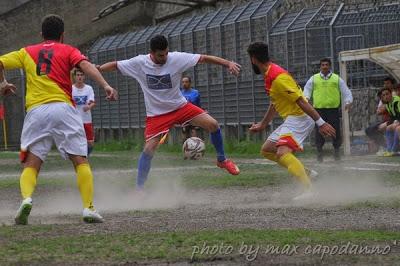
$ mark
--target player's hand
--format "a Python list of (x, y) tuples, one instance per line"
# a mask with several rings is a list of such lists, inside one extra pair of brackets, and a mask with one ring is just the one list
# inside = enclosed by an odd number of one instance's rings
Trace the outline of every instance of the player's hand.
[(15, 85), (8, 83), (6, 86), (0, 89), (0, 95), (3, 96), (7, 96), (12, 95), (16, 93), (16, 89), (17, 89)]
[(86, 112), (90, 110), (90, 107), (87, 105), (86, 104), (83, 108), (83, 111)]
[(236, 62), (230, 61), (228, 67), (229, 73), (234, 75), (237, 76), (239, 75), (241, 69), (241, 65), (237, 64)]
[(349, 104), (345, 104), (345, 111), (350, 111), (351, 109), (351, 103), (347, 103)]
[(319, 132), (324, 136), (329, 136), (335, 138), (336, 136), (336, 132), (334, 128), (328, 123), (325, 122), (322, 126), (319, 127)]
[(251, 127), (250, 126), (249, 131), (253, 133), (262, 131), (263, 130), (266, 128), (266, 125), (265, 125), (260, 122), (258, 123), (253, 123)]
[(118, 94), (117, 90), (116, 90), (110, 86), (108, 85), (104, 87), (104, 89), (106, 93), (106, 99), (110, 101), (113, 101), (118, 100)]
[(101, 72), (102, 70), (101, 69), (101, 65), (97, 65), (97, 63), (95, 66), (98, 71)]

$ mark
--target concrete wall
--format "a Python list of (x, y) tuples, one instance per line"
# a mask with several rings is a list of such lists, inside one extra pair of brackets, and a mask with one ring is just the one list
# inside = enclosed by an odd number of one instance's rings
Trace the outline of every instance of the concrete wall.
[[(112, 35), (119, 32), (123, 32), (132, 31), (143, 26), (158, 22), (163, 18), (174, 13), (186, 10), (185, 15), (191, 15), (194, 13), (205, 12), (223, 7), (249, 2), (245, 0), (224, 0), (216, 1), (215, 6), (204, 7), (199, 9), (188, 9), (179, 5), (161, 4), (157, 4), (152, 1), (140, 1), (123, 8), (108, 16), (96, 22), (91, 22), (92, 18), (98, 15), (99, 11), (111, 4), (117, 2), (117, 0), (71, 0), (67, 1), (63, 0), (18, 0), (14, 1), (0, 1), (0, 35), (8, 38), (2, 38), (2, 42), (0, 48), (0, 54), (2, 54), (41, 40), (40, 33), (41, 18), (45, 15), (51, 13), (59, 14), (65, 19), (66, 27), (66, 42), (84, 49), (88, 47), (98, 38), (105, 35)], [(312, 0), (283, 0), (281, 7), (277, 9), (273, 16), (278, 18), (285, 12), (311, 6), (319, 5), (322, 1)], [(372, 5), (378, 0), (344, 0), (345, 3), (360, 3)], [(343, 1), (333, 0), (328, 0), (329, 3), (338, 3)], [(396, 2), (393, 0), (379, 0), (380, 3), (385, 2)], [(175, 2), (186, 2), (183, 0), (178, 0)]]
[(0, 2), (0, 14), (2, 14), (6, 13), (15, 8), (31, 0), (16, 0), (12, 1), (8, 0), (3, 0), (1, 1)]
[(0, 48), (0, 54), (8, 52), (33, 43), (41, 41), (41, 18), (47, 14), (54, 13), (64, 17), (66, 28), (65, 42), (79, 47), (98, 38), (103, 35), (110, 34), (114, 34), (122, 30), (127, 31), (131, 31), (141, 26), (151, 24), (154, 11), (154, 4), (140, 1), (132, 5), (106, 17), (96, 22), (91, 22), (92, 18), (98, 15), (100, 10), (116, 0), (99, 0), (95, 1), (87, 0), (71, 0), (67, 1), (61, 0), (32, 0), (4, 14), (0, 15), (0, 35), (7, 38), (2, 38), (2, 42)]

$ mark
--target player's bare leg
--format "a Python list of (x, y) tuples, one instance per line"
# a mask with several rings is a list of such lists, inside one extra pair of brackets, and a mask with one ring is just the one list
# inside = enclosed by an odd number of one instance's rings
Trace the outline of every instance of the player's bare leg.
[(81, 196), (84, 210), (83, 211), (83, 220), (88, 223), (99, 223), (103, 222), (103, 217), (99, 214), (98, 214), (93, 205), (93, 195), (94, 191), (93, 184), (93, 175), (89, 164), (86, 157), (75, 155), (68, 155), (73, 164), (74, 165), (77, 177), (77, 182), (78, 186)]
[(198, 126), (210, 132), (210, 136), (211, 141), (215, 148), (217, 152), (217, 165), (218, 167), (226, 169), (230, 174), (235, 175), (239, 175), (240, 171), (236, 164), (232, 160), (226, 159), (224, 151), (223, 141), (221, 131), (219, 127), (218, 122), (212, 117), (208, 114), (204, 113), (204, 114), (198, 116), (192, 119), (190, 123), (195, 126)]
[(15, 217), (15, 224), (26, 225), (28, 222), (28, 218), (32, 208), (32, 195), (35, 189), (36, 185), (37, 178), (42, 162), (40, 158), (33, 154), (29, 152), (21, 152), (21, 161), (23, 161), (23, 171), (20, 177), (20, 185), (21, 193), (23, 200), (19, 208)]

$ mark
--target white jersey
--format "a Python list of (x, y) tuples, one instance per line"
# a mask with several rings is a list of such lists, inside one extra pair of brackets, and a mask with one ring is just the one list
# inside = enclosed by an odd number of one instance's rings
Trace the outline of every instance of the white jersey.
[(89, 110), (85, 112), (83, 109), (84, 107), (92, 102), (95, 102), (94, 93), (93, 88), (89, 85), (85, 84), (83, 88), (79, 88), (75, 87), (75, 85), (72, 86), (72, 96), (75, 102), (76, 106), (77, 109), (82, 119), (83, 123), (92, 123), (91, 111)]
[(139, 55), (130, 59), (118, 61), (117, 64), (118, 69), (123, 75), (135, 78), (139, 83), (143, 90), (147, 116), (150, 117), (167, 113), (173, 111), (186, 104), (187, 100), (182, 94), (180, 90), (180, 85), (183, 72), (197, 64), (200, 58), (200, 54), (194, 54), (179, 52), (170, 52), (164, 65), (155, 64), (150, 58), (150, 54), (144, 55)]

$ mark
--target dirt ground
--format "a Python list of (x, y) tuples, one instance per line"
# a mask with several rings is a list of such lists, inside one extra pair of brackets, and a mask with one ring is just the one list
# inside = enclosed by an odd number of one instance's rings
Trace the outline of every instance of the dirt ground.
[[(294, 185), (259, 187), (238, 187), (191, 189), (183, 188), (179, 182), (165, 181), (141, 196), (134, 193), (133, 186), (115, 189), (105, 183), (108, 175), (134, 175), (134, 170), (95, 171), (95, 175), (100, 177), (96, 182), (96, 201), (106, 222), (97, 226), (81, 224), (79, 195), (75, 186), (38, 186), (34, 199), (34, 207), (30, 217), (30, 224), (56, 224), (57, 230), (35, 233), (25, 237), (76, 235), (91, 233), (145, 232), (186, 231), (251, 228), (258, 229), (308, 229), (359, 230), (378, 229), (400, 231), (399, 207), (391, 205), (379, 206), (365, 204), (355, 205), (353, 203), (377, 199), (391, 199), (399, 195), (400, 187), (385, 186), (370, 178), (366, 180), (362, 179), (362, 172), (375, 172), (378, 179), (380, 172), (385, 170), (400, 171), (398, 163), (379, 163), (372, 159), (362, 160), (347, 160), (340, 165), (340, 169), (360, 173), (359, 177), (346, 178), (337, 183), (325, 176), (315, 181), (316, 195), (313, 199), (299, 202), (293, 201), (293, 197), (301, 192)], [(314, 257), (281, 256), (269, 257), (265, 255), (251, 263), (263, 265), (267, 259), (271, 265), (288, 265), (318, 264), (354, 265), (344, 257), (329, 258), (323, 262)], [(0, 224), (9, 225), (13, 224), (13, 216), (20, 203), (19, 191), (14, 187), (0, 189)], [(248, 264), (246, 260), (238, 257), (227, 261), (221, 259), (200, 262), (211, 265), (237, 265)], [(152, 174), (179, 175), (179, 167), (173, 168), (154, 168)], [(67, 171), (47, 171), (41, 178), (57, 179), (71, 173)], [(327, 171), (334, 171), (338, 166), (332, 161), (327, 161), (322, 167)], [(377, 264), (376, 258), (364, 257), (360, 265)], [(241, 159), (240, 164), (262, 164), (266, 161)], [(383, 265), (392, 265), (400, 263), (389, 259), (378, 262)], [(396, 247), (391, 253), (398, 255), (399, 251)], [(310, 159), (307, 163), (317, 168)], [(204, 165), (204, 170), (212, 166)], [(176, 264), (185, 265), (186, 261)]]

